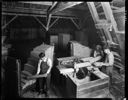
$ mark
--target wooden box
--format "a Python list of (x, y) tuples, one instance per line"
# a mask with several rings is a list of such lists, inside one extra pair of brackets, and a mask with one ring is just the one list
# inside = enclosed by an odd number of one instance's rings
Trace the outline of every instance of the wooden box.
[[(67, 85), (66, 86), (68, 97), (83, 98), (90, 98), (101, 97), (105, 97), (109, 91), (108, 92), (108, 87), (109, 79), (107, 75), (106, 74), (104, 78), (98, 77), (98, 74), (94, 73), (91, 73), (90, 79), (91, 80), (87, 82), (86, 79), (84, 79), (80, 80), (75, 77), (73, 77), (73, 73), (69, 73), (71, 74), (68, 74), (67, 81), (66, 80), (67, 84), (66, 82)], [(104, 74), (101, 72), (99, 72), (99, 74)]]
[(71, 47), (70, 45), (71, 49), (71, 56), (75, 56), (84, 57), (90, 57), (91, 52), (92, 50), (88, 47), (81, 44), (75, 41), (70, 41)]
[(63, 97), (74, 98), (102, 98), (107, 97), (107, 96), (109, 92), (108, 86), (109, 82), (109, 76), (105, 74), (98, 70), (91, 71), (90, 74), (89, 80), (88, 81), (87, 77), (82, 79), (79, 79), (73, 76), (74, 71), (67, 72), (67, 76), (66, 77), (63, 73), (62, 75), (62, 69), (64, 72), (64, 69), (68, 69), (68, 71), (71, 67), (69, 69), (69, 65), (65, 65), (61, 63), (63, 62), (63, 63), (68, 61), (72, 62), (73, 59), (77, 57), (66, 57), (64, 58), (58, 58), (58, 66), (55, 67), (54, 76), (53, 76), (55, 81), (54, 82), (55, 85), (57, 90), (61, 93)]

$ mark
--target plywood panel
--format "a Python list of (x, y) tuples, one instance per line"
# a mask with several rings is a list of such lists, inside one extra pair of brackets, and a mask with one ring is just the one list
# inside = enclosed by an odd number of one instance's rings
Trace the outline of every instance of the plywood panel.
[(62, 49), (66, 49), (67, 47), (67, 45), (70, 40), (70, 34), (60, 33), (59, 34), (59, 45)]
[(84, 57), (90, 57), (91, 51), (91, 49), (89, 47), (82, 45), (79, 43), (75, 41), (73, 41), (71, 42), (72, 46), (72, 52), (71, 50), (72, 54), (71, 56), (75, 56)]

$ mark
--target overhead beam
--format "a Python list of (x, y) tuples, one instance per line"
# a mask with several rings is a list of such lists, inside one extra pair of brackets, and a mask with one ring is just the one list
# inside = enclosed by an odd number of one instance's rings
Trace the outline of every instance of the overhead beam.
[(45, 25), (40, 21), (37, 17), (33, 16), (41, 25), (42, 26), (46, 29)]
[(96, 8), (94, 4), (94, 2), (87, 2), (87, 4), (91, 13), (92, 16), (95, 23), (98, 23), (99, 19), (99, 18)]
[[(38, 9), (25, 8), (24, 10), (23, 8), (2, 8), (2, 12), (4, 12), (4, 13), (16, 13), (16, 14), (19, 14), (20, 13), (20, 14), (25, 14), (25, 13), (31, 16), (31, 15), (46, 15), (47, 12), (42, 10), (38, 10)], [(63, 15), (65, 17), (79, 18), (79, 16), (76, 14), (80, 12), (79, 10), (77, 11), (76, 12), (75, 11), (67, 10), (66, 11), (59, 12), (53, 15), (53, 16), (59, 16), (62, 17)], [(74, 13), (75, 12), (75, 13)]]
[[(38, 14), (34, 14), (20, 13), (12, 13), (6, 12), (2, 12), (2, 15), (12, 15), (25, 16), (29, 16), (42, 17), (48, 17), (44, 14), (40, 14), (42, 15)], [(68, 16), (56, 15), (52, 15), (52, 18), (61, 18), (68, 19), (72, 18), (75, 19), (79, 19), (77, 17), (73, 16)]]
[(103, 8), (104, 12), (108, 22), (112, 23), (112, 25), (115, 31), (117, 31), (118, 30), (116, 21), (115, 21), (112, 10), (110, 6), (109, 2), (101, 2), (101, 4)]
[(73, 23), (77, 28), (78, 29), (80, 29), (79, 25), (77, 25), (75, 21), (71, 18), (71, 20)]
[(46, 5), (51, 6), (52, 4), (52, 2), (45, 2), (41, 1), (43, 2), (39, 1), (41, 2), (37, 1), (39, 2), (20, 2), (22, 3), (35, 4), (42, 5)]
[(2, 25), (2, 29), (6, 28), (8, 25), (18, 17), (18, 15), (15, 15), (10, 21), (3, 26)]
[(58, 18), (48, 27), (50, 28), (60, 19)]
[(81, 3), (83, 2), (60, 2), (56, 4), (56, 7), (54, 7), (48, 11), (50, 14), (54, 14), (60, 11), (62, 11), (68, 8), (72, 7)]

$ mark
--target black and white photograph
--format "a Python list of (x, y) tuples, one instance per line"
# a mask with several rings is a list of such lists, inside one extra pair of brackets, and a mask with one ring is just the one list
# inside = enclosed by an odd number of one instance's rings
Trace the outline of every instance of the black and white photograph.
[(126, 19), (125, 0), (112, 0), (110, 1), (44, 1), (2, 1), (1, 12), (1, 48), (2, 54), (1, 61), (2, 59), (1, 68), (1, 99), (20, 98), (86, 98), (107, 98), (111, 100), (126, 100), (125, 89), (125, 25)]

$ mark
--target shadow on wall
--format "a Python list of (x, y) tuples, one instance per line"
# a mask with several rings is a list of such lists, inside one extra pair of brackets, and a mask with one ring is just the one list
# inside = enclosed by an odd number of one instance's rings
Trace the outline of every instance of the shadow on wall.
[(10, 53), (12, 57), (13, 56), (17, 58), (21, 59), (21, 63), (23, 64), (27, 62), (27, 59), (30, 55), (30, 53), (33, 49), (35, 47), (41, 44), (42, 44), (43, 40), (41, 39), (36, 39), (32, 40), (26, 40), (16, 41), (12, 43), (13, 47), (12, 49), (16, 50), (15, 51)]

